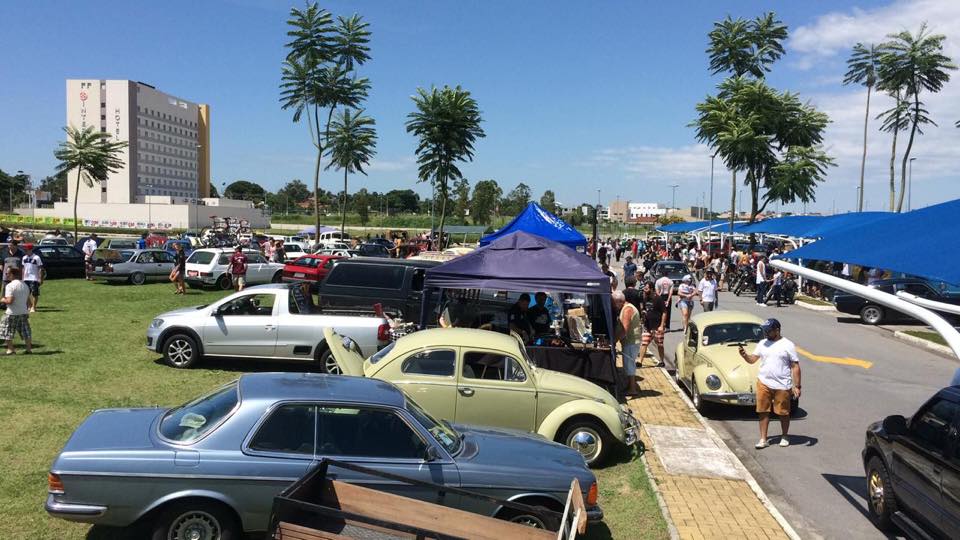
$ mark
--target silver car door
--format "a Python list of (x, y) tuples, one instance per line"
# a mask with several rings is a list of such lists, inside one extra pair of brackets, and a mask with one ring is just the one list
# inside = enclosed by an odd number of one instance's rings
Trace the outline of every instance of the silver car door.
[(278, 313), (277, 294), (273, 291), (252, 291), (232, 296), (213, 311), (203, 326), (203, 345), (205, 354), (221, 356), (270, 358), (274, 355), (276, 345)]

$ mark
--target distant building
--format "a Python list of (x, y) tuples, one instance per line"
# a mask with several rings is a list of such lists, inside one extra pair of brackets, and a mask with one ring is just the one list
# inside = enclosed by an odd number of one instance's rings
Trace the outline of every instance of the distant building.
[(659, 203), (629, 202), (629, 219), (632, 221), (637, 221), (642, 219), (640, 218), (656, 218), (665, 215), (668, 209), (661, 207)]
[(621, 223), (626, 223), (629, 217), (629, 201), (618, 200), (611, 202), (607, 210), (608, 220)]
[[(162, 92), (144, 83), (127, 80), (76, 79), (66, 81), (66, 124), (82, 129), (91, 125), (112, 136), (112, 140), (129, 142), (120, 156), (125, 165), (118, 171), (110, 174), (106, 181), (90, 187), (81, 182), (78, 199), (82, 203), (128, 203), (145, 202), (145, 197), (154, 195), (172, 197), (176, 202), (209, 197), (210, 186), (209, 133), (210, 110), (208, 105), (194, 103)], [(68, 176), (68, 199), (72, 204), (77, 180), (75, 176)]]

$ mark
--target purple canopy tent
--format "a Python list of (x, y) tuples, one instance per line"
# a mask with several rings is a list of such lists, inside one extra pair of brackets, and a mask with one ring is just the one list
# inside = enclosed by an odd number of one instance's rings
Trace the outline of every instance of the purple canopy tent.
[[(605, 315), (608, 333), (614, 328), (611, 306), (611, 294), (609, 278), (599, 270), (595, 261), (588, 256), (573, 250), (563, 244), (524, 231), (518, 231), (504, 236), (470, 253), (443, 264), (427, 269), (425, 275), (423, 301), (421, 313), (421, 327), (426, 327), (431, 307), (426, 299), (433, 297), (431, 289), (487, 289), (519, 292), (542, 291), (599, 295)], [(615, 383), (619, 386), (616, 364), (615, 348), (611, 347), (612, 371), (617, 379)]]

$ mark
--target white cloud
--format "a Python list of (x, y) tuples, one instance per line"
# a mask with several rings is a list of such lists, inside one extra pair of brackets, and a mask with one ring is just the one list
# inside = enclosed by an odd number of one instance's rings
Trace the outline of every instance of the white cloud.
[[(710, 159), (711, 152), (706, 145), (696, 144), (681, 147), (633, 146), (598, 150), (585, 160), (576, 164), (580, 166), (613, 170), (623, 173), (626, 178), (634, 180), (647, 180), (661, 182), (689, 183), (693, 181), (701, 181), (709, 175)], [(718, 162), (718, 171), (723, 166)]]
[(375, 158), (365, 169), (372, 172), (407, 172), (415, 170), (416, 160), (412, 157), (404, 157), (397, 159), (383, 159)]

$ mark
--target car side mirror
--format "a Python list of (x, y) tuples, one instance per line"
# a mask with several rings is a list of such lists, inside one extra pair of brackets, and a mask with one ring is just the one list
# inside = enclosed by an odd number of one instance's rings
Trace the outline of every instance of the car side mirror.
[(889, 435), (895, 436), (904, 434), (908, 432), (907, 423), (905, 417), (901, 415), (892, 415), (885, 418), (882, 423), (882, 426), (885, 432)]
[(430, 445), (426, 449), (424, 456), (424, 460), (428, 462), (433, 462), (441, 459), (441, 456), (438, 450), (434, 446)]

